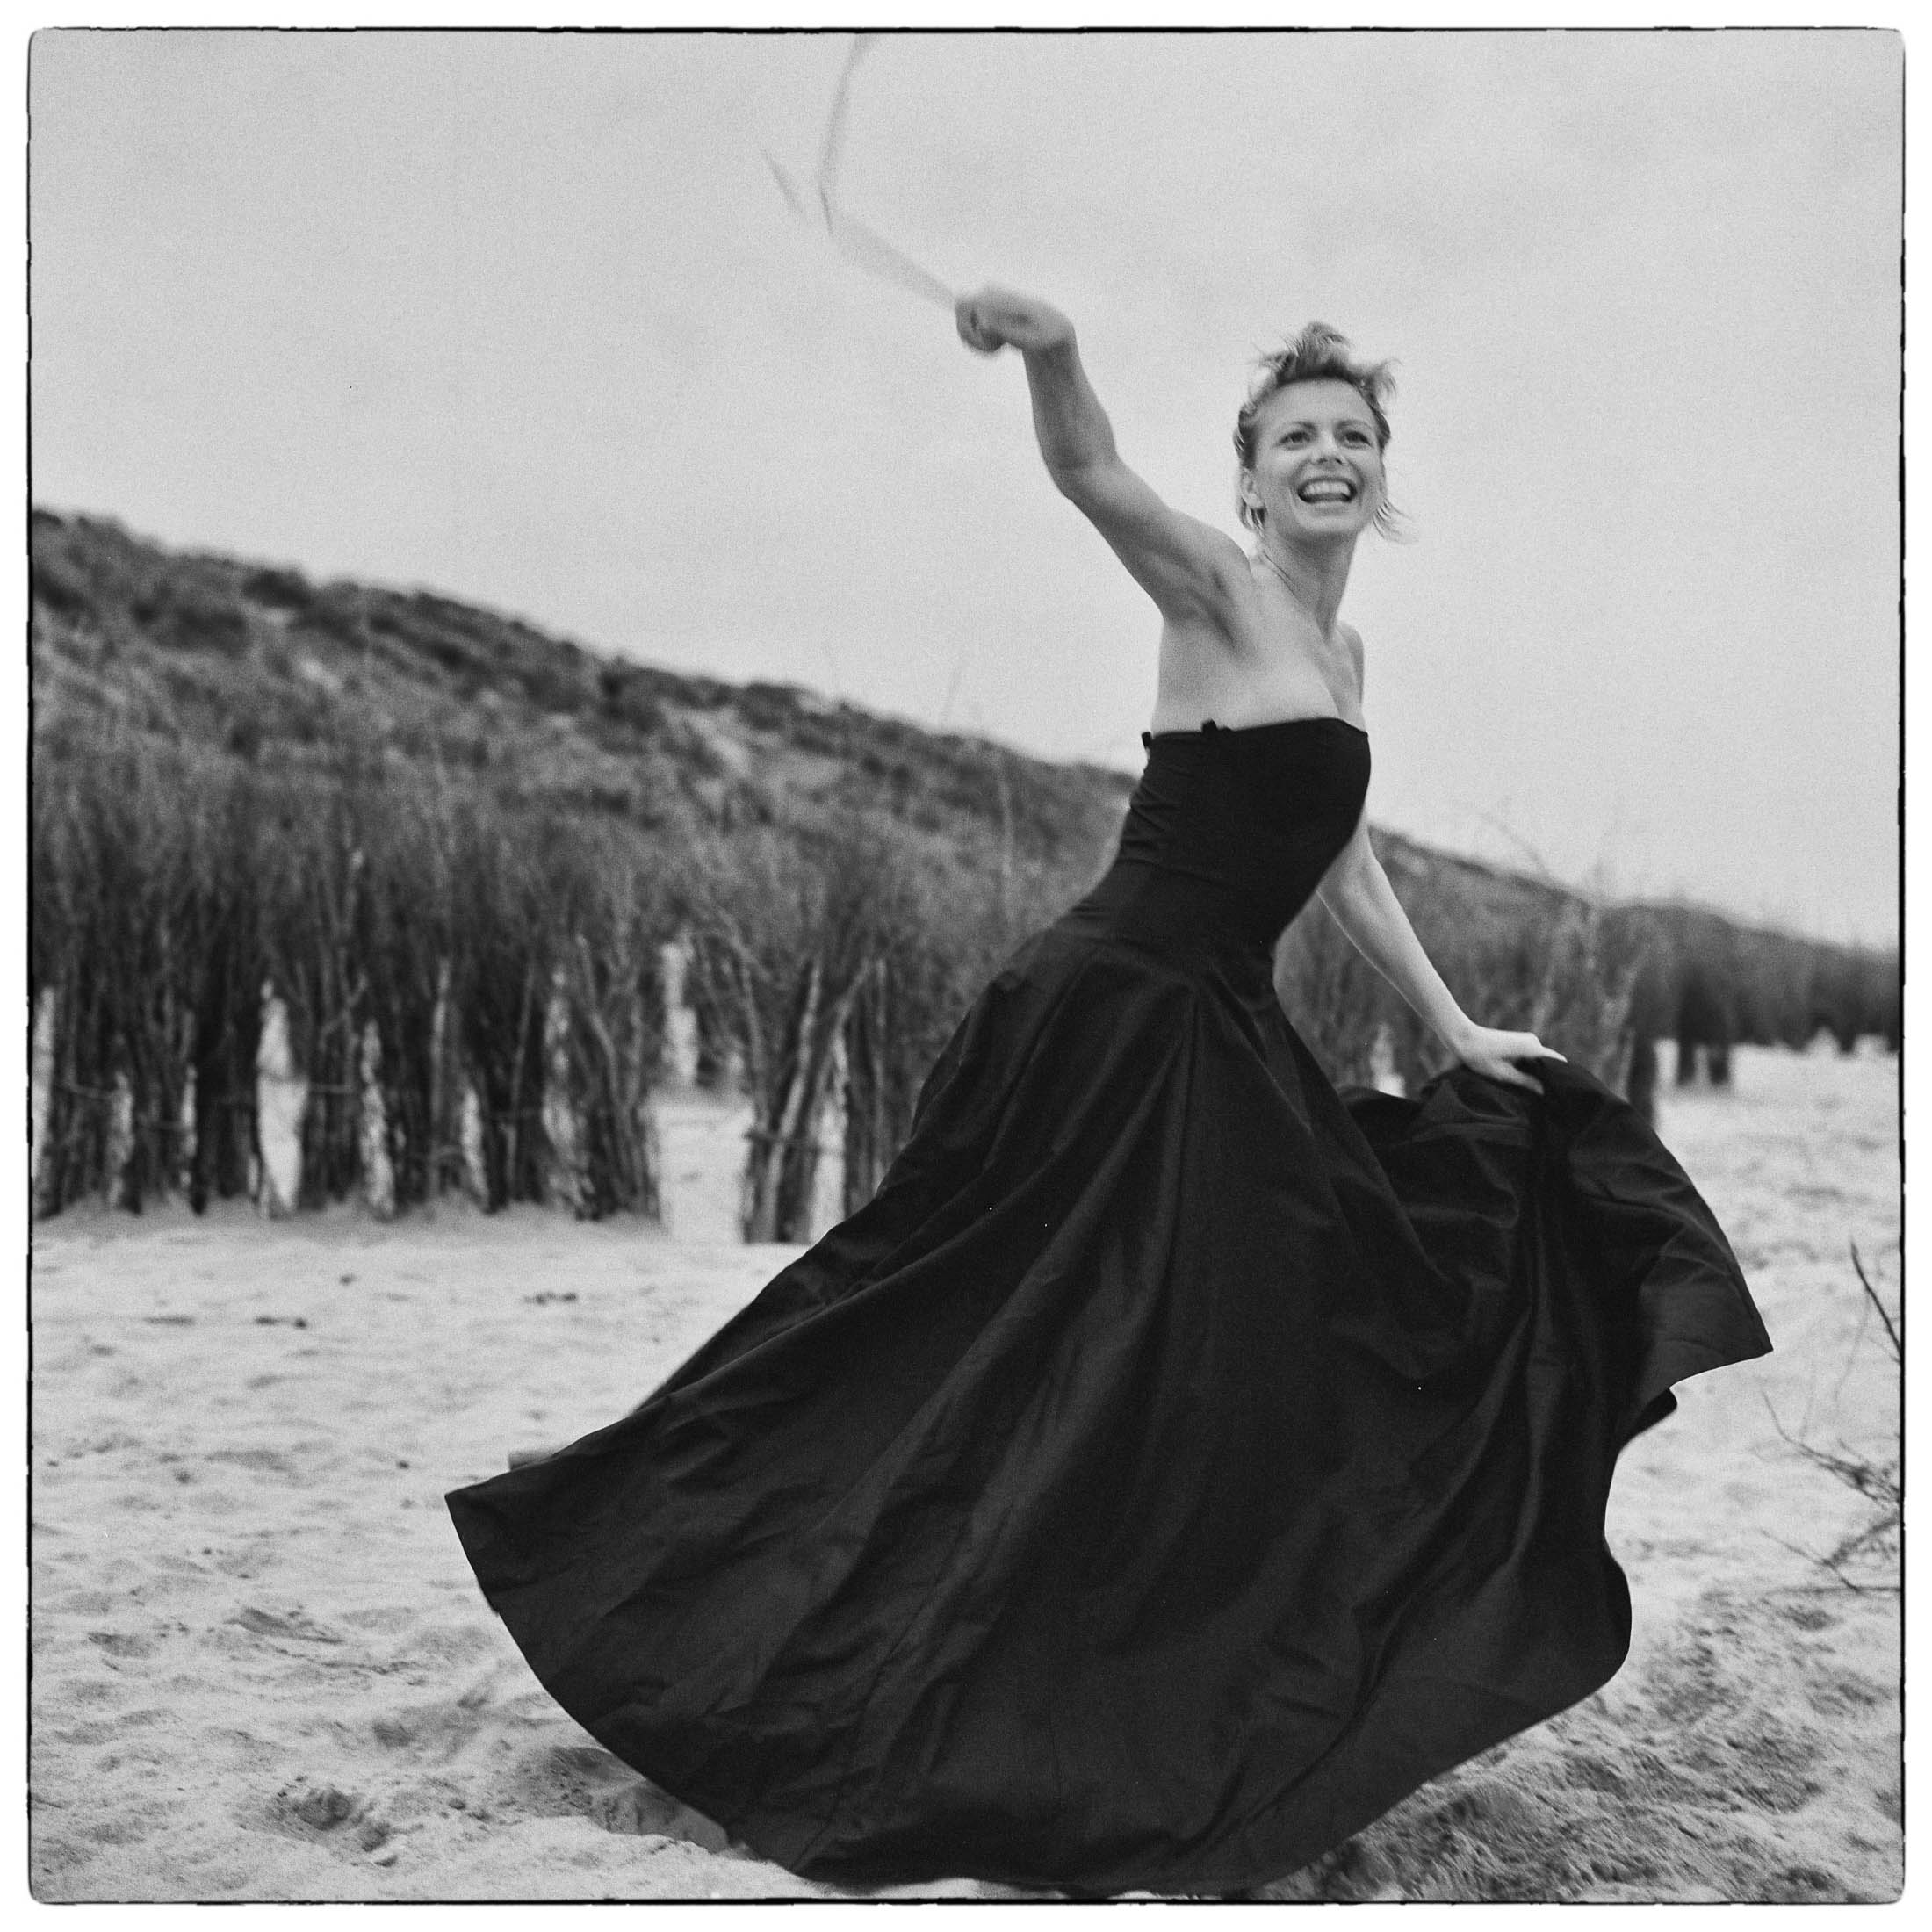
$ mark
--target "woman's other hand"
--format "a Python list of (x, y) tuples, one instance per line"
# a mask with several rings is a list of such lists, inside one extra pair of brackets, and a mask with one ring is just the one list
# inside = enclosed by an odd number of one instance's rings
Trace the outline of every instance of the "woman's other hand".
[(1473, 1027), (1449, 1042), (1458, 1060), (1475, 1071), (1500, 1082), (1541, 1093), (1541, 1085), (1517, 1063), (1541, 1059), (1563, 1061), (1566, 1056), (1543, 1045), (1534, 1034)]
[(955, 323), (962, 341), (979, 353), (990, 355), (1010, 344), (1024, 352), (1043, 350), (1072, 341), (1074, 330), (1068, 318), (1047, 304), (993, 286), (961, 298), (955, 306)]

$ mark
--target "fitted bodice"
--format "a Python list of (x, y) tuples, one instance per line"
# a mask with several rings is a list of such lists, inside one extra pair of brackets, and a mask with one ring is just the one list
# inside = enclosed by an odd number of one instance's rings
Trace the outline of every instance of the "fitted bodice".
[(1367, 734), (1338, 718), (1320, 716), (1228, 731), (1209, 722), (1201, 731), (1164, 732), (1149, 737), (1147, 766), (1131, 800), (1114, 865), (1071, 916), (1080, 924), (1164, 948), (1231, 943), (1250, 949), (1267, 949), (1308, 900), (1360, 820), (1370, 772)]

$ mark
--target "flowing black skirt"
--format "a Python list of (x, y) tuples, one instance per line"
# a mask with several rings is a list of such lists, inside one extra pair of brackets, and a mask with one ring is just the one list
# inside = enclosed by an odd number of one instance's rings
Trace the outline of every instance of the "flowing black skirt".
[(1071, 916), (1024, 947), (964, 1020), (926, 1084), (915, 1134), (875, 1200), (783, 1272), (634, 1412), (547, 1460), (451, 1494), (453, 1519), (486, 1592), (548, 1690), (598, 1740), (663, 1787), (795, 1872), (858, 1886), (960, 1876), (1085, 1891), (1229, 1892), (1273, 1879), (1338, 1843), (1428, 1778), (1589, 1694), (1618, 1669), (1629, 1640), (1629, 1596), (1603, 1532), (1617, 1452), (1673, 1407), (1672, 1382), (1770, 1348), (1728, 1244), (1683, 1171), (1631, 1109), (1583, 1072), (1546, 1063), (1543, 1099), (1457, 1071), (1409, 1099), (1333, 1090), (1278, 1009), (1262, 957), (1234, 950), (1179, 958), (1106, 936)]

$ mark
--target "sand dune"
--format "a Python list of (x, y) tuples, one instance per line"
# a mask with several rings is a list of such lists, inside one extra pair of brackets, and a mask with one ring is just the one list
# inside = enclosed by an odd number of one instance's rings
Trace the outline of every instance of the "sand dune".
[[(792, 1252), (728, 1241), (733, 1120), (696, 1103), (666, 1119), (674, 1235), (522, 1211), (487, 1219), (460, 1210), (383, 1227), (351, 1213), (266, 1224), (245, 1214), (61, 1216), (36, 1233), (32, 1873), (42, 1900), (799, 1898), (824, 1892), (729, 1847), (717, 1827), (645, 1784), (550, 1705), (476, 1591), (440, 1503), (443, 1489), (499, 1468), (508, 1445), (568, 1438), (629, 1407)], [(1683, 1411), (1626, 1456), (1611, 1525), (1638, 1604), (1633, 1659), (1602, 1696), (1424, 1790), (1322, 1864), (1270, 1890), (1278, 1897), (1881, 1900), (1899, 1890), (1898, 1597), (1845, 1590), (1809, 1562), (1861, 1520), (1858, 1500), (1780, 1442), (1766, 1405), (1814, 1440), (1885, 1452), (1896, 1417), (1892, 1376), (1844, 1256), (1855, 1238), (1895, 1296), (1899, 1204), (1892, 1063), (1743, 1053), (1734, 1095), (1667, 1096), (1663, 1129), (1733, 1233), (1780, 1352), (1682, 1390)], [(917, 1894), (997, 1895), (965, 1880)]]

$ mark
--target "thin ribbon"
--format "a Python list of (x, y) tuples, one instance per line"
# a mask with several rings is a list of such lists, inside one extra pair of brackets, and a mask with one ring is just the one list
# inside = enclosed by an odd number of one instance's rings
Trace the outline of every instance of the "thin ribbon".
[[(955, 291), (837, 203), (833, 191), (843, 148), (852, 76), (858, 61), (878, 36), (871, 32), (856, 34), (835, 90), (821, 147), (816, 189), (818, 218), (833, 246), (853, 263), (871, 275), (952, 313), (958, 299)], [(761, 150), (781, 192), (796, 214), (809, 226), (817, 226), (807, 194), (768, 150)]]

